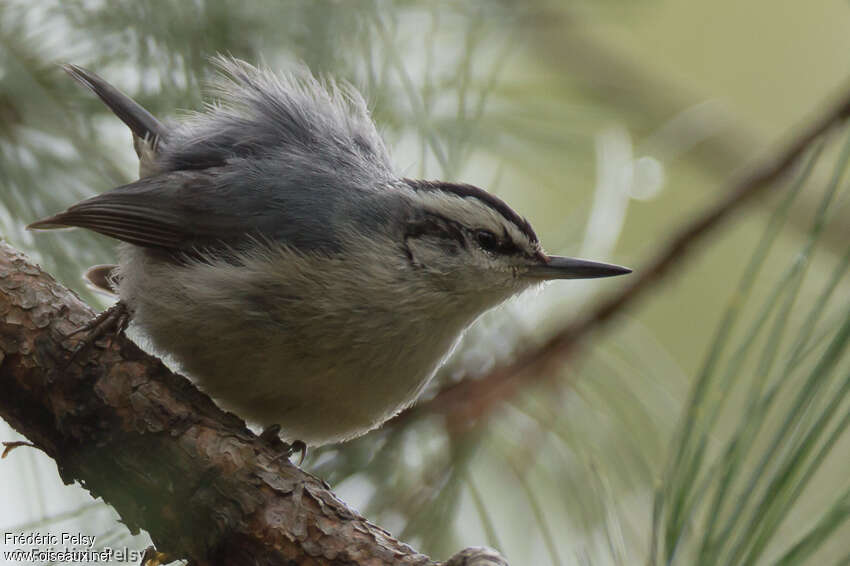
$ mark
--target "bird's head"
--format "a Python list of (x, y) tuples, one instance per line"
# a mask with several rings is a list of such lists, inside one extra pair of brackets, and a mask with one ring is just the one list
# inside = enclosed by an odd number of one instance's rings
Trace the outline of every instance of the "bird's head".
[(551, 280), (609, 277), (629, 273), (629, 269), (620, 266), (572, 258), (549, 255), (545, 252), (530, 224), (500, 199), (481, 189), (470, 185), (427, 181), (404, 180), (412, 206), (403, 226), (403, 252), (412, 267), (434, 285), (461, 298), (484, 305), (492, 305), (535, 284)]

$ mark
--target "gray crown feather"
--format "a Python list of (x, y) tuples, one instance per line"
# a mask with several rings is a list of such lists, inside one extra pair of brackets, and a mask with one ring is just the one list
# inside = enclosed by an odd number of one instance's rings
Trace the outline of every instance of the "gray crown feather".
[(298, 67), (285, 74), (278, 74), (231, 57), (217, 56), (213, 61), (220, 71), (212, 89), (219, 101), (208, 105), (206, 111), (195, 114), (172, 130), (161, 152), (161, 167), (166, 170), (197, 169), (220, 165), (233, 158), (267, 159), (282, 163), (304, 164), (306, 157), (317, 173), (333, 171), (353, 176), (369, 183), (393, 178), (392, 169), (387, 151), (371, 119), (364, 99), (352, 85), (329, 80), (317, 81), (306, 67)]

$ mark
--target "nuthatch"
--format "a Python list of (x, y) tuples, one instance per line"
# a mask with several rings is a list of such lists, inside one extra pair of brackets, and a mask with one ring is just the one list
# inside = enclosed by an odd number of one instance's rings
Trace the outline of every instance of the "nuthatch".
[(545, 254), (531, 225), (499, 198), (471, 185), (400, 178), (395, 172), (360, 94), (353, 87), (316, 81), (305, 69), (282, 76), (231, 58), (218, 58), (219, 77), (215, 88), (220, 101), (177, 125), (165, 124), (95, 74), (73, 65), (64, 67), (77, 80), (95, 92), (132, 131), (142, 178), (75, 204), (63, 212), (30, 225), (35, 229), (82, 227), (120, 240), (118, 265), (96, 267), (88, 273), (92, 283), (117, 294), (133, 322), (159, 352), (167, 354), (223, 406), (262, 426), (280, 425), (282, 437), (315, 445), (350, 439), (379, 426), (414, 401), (463, 332), (480, 314), (518, 293), (546, 280), (606, 277), (630, 272), (623, 267)]

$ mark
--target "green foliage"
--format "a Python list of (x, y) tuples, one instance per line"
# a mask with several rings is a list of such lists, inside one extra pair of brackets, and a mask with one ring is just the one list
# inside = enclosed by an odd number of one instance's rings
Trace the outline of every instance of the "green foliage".
[[(752, 295), (757, 277), (795, 198), (810, 179), (823, 144), (815, 149), (771, 219), (722, 320), (694, 388), (672, 450), (669, 466), (656, 496), (652, 554), (648, 563), (727, 564), (757, 564), (769, 543), (776, 541), (796, 502), (850, 423), (850, 373), (841, 364), (850, 339), (850, 304), (837, 306), (837, 320), (823, 321), (823, 313), (850, 266), (850, 247), (844, 254), (812, 304), (796, 304), (807, 266), (830, 217), (850, 156), (850, 138), (838, 158), (802, 248), (762, 300)], [(796, 541), (779, 561), (783, 563), (802, 563), (850, 516), (842, 503), (827, 509), (813, 530)], [(726, 360), (722, 357), (733, 338), (733, 328), (749, 302), (762, 304), (750, 325)], [(722, 413), (726, 405), (735, 399), (739, 387), (748, 387), (744, 402), (730, 415)], [(721, 425), (721, 416), (737, 420), (731, 431)], [(804, 320), (797, 325), (792, 315), (800, 313)], [(751, 368), (744, 365), (751, 358), (756, 361)]]

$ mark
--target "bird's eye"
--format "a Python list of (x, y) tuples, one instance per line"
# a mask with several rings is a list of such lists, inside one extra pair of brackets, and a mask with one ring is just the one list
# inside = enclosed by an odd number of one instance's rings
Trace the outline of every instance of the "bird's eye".
[(475, 232), (476, 240), (481, 248), (490, 252), (495, 252), (499, 250), (500, 246), (500, 242), (496, 235), (489, 231), (485, 230), (479, 230)]

